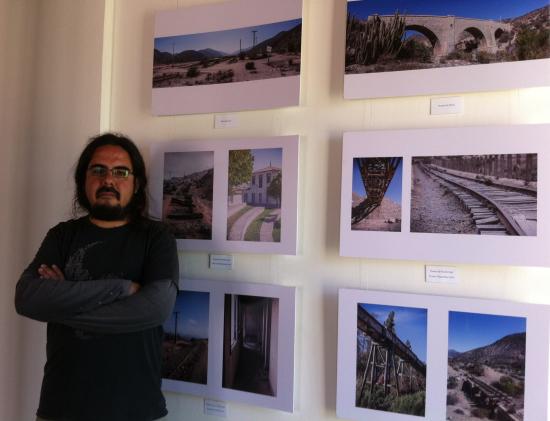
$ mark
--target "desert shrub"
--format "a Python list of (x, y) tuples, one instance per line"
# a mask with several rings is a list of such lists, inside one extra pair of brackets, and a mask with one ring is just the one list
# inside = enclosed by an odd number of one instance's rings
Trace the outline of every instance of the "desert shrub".
[(432, 61), (432, 49), (423, 43), (418, 41), (411, 39), (404, 43), (397, 56), (398, 59), (412, 60), (420, 62), (427, 63)]
[(236, 57), (234, 57), (230, 59), (229, 62), (231, 64), (238, 62), (238, 58)]
[(467, 51), (460, 50), (456, 50), (451, 52), (446, 56), (447, 61), (448, 60), (467, 60), (467, 61), (471, 60), (471, 54), (466, 52)]
[(246, 56), (244, 52), (240, 52), (239, 55), (239, 60), (245, 60), (246, 58)]
[(484, 367), (480, 364), (475, 363), (477, 364), (472, 364), (466, 367), (466, 370), (471, 374), (475, 376), (483, 376), (484, 374)]
[(448, 392), (446, 401), (447, 405), (453, 405), (457, 403), (458, 402), (458, 398), (456, 394), (457, 393), (449, 393)]
[(425, 392), (421, 391), (413, 394), (405, 395), (398, 397), (393, 396), (389, 405), (389, 411), (394, 412), (406, 414), (423, 416), (425, 411)]
[(191, 66), (187, 71), (186, 75), (189, 79), (191, 77), (195, 77), (199, 76), (200, 72), (197, 66)]
[(499, 380), (492, 383), (492, 386), (511, 396), (521, 396), (524, 391), (523, 384), (516, 384), (512, 378), (507, 376), (502, 376)]
[(474, 417), (480, 418), (482, 419), (489, 418), (490, 414), (490, 412), (488, 409), (484, 408), (473, 408), (471, 411), (471, 415)]
[(495, 55), (485, 51), (479, 51), (477, 55), (477, 61), (482, 64), (485, 64), (495, 61)]
[(291, 58), (289, 59), (288, 60), (288, 65), (291, 66), (294, 64), (293, 59)]
[(245, 65), (245, 69), (248, 70), (254, 70), (256, 69), (255, 64), (254, 62), (247, 62)]
[(512, 36), (510, 32), (508, 31), (502, 31), (502, 32), (500, 35), (497, 39), (497, 40), (499, 44), (503, 44), (508, 42), (512, 40)]
[(516, 41), (517, 54), (518, 60), (525, 60), (546, 58), (550, 56), (550, 35), (549, 31), (541, 30), (523, 29), (518, 33)]
[(202, 59), (199, 64), (203, 67), (201, 68), (205, 68), (209, 67), (209, 60), (207, 59)]
[(458, 384), (457, 380), (455, 376), (450, 376), (447, 381), (447, 388), (450, 389), (454, 389), (456, 388)]
[(352, 15), (348, 13), (347, 21), (346, 42), (346, 65), (355, 64), (375, 64), (381, 57), (386, 56), (395, 57), (399, 52), (403, 44), (402, 40), (405, 30), (405, 19), (396, 13), (390, 21), (384, 21), (378, 16), (374, 16), (370, 18), (365, 22), (360, 21)]

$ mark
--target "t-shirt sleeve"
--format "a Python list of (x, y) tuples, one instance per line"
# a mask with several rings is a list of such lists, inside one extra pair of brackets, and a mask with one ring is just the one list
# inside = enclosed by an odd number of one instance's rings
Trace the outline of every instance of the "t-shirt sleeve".
[(64, 266), (64, 260), (62, 247), (64, 229), (62, 223), (49, 231), (42, 243), (34, 259), (25, 270), (16, 284), (15, 304), (16, 310), (21, 315), (40, 321), (58, 321), (82, 312), (88, 311), (128, 296), (131, 282), (124, 279), (111, 279), (80, 282), (69, 280), (56, 280), (39, 278), (38, 269), (42, 263), (50, 266), (55, 265), (61, 268)]

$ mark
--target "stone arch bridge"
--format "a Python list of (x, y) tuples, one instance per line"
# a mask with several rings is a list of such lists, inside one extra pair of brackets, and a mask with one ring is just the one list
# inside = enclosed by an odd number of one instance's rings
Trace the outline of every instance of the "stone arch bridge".
[[(455, 46), (460, 40), (460, 36), (465, 32), (475, 37), (479, 44), (480, 50), (492, 53), (496, 53), (498, 49), (497, 40), (504, 31), (510, 32), (512, 28), (512, 24), (489, 20), (448, 16), (414, 15), (402, 15), (405, 20), (406, 30), (414, 30), (426, 36), (430, 42), (434, 50), (434, 57), (441, 57), (455, 51)], [(380, 18), (384, 21), (391, 21), (395, 17), (392, 15), (381, 15)], [(374, 16), (369, 16), (370, 20)]]

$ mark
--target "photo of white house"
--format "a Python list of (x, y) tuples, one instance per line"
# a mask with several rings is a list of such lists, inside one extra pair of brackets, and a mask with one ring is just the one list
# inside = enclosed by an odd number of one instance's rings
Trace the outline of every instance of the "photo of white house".
[(265, 149), (246, 149), (229, 151), (228, 188), (228, 217), (227, 240), (246, 241), (280, 242), (282, 177), (282, 148), (267, 148)]

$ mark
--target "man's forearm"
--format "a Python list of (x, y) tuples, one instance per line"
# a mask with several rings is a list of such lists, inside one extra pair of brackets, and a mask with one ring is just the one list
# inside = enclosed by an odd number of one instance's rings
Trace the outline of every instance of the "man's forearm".
[(69, 318), (83, 312), (87, 312), (125, 297), (129, 295), (131, 280), (117, 279), (82, 281), (53, 280), (41, 278), (25, 272), (21, 277), (16, 286), (15, 304), (16, 310), (21, 315), (40, 321), (53, 322)]
[(139, 331), (162, 325), (172, 312), (177, 293), (177, 288), (171, 279), (147, 282), (137, 293), (125, 298), (79, 314), (60, 321), (60, 323), (79, 329), (92, 332), (113, 334), (120, 333), (127, 333)]

